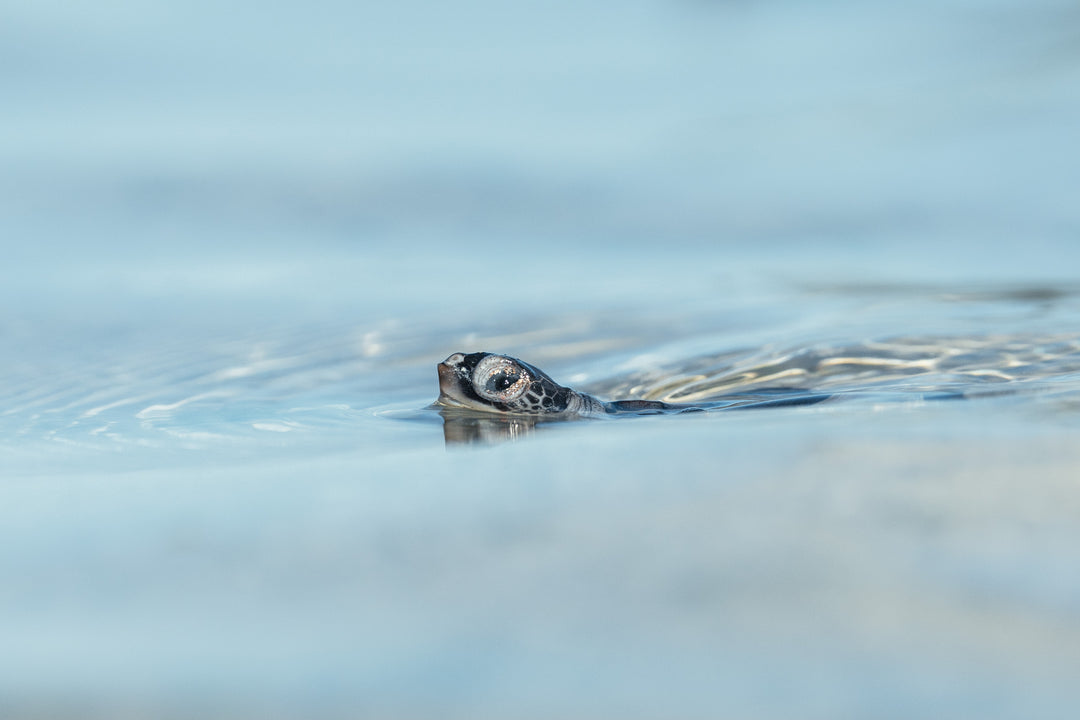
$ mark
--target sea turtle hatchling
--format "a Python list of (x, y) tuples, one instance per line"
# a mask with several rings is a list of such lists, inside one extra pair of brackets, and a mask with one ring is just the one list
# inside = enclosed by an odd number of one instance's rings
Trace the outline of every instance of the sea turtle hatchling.
[(484, 352), (467, 354), (455, 353), (437, 365), (440, 385), (439, 405), (491, 412), (553, 417), (600, 416), (618, 413), (647, 414), (693, 411), (703, 409), (698, 407), (674, 405), (658, 401), (630, 400), (607, 402), (558, 384), (545, 373), (529, 363), (508, 356)]
[(558, 384), (545, 373), (529, 363), (508, 356), (484, 352), (467, 354), (454, 353), (438, 365), (440, 395), (436, 404), (445, 407), (548, 418), (596, 417), (620, 414), (668, 414), (737, 407), (776, 405), (812, 404), (825, 399), (825, 395), (781, 388), (763, 389), (752, 394), (726, 395), (712, 401), (690, 405), (648, 400), (605, 401)]

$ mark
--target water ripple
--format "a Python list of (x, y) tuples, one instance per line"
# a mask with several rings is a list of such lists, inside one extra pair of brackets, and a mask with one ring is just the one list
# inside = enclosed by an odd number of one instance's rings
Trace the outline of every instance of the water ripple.
[(864, 342), (860, 344), (790, 349), (770, 352), (750, 349), (740, 356), (702, 357), (594, 384), (589, 390), (605, 395), (687, 403), (713, 400), (729, 393), (775, 385), (815, 391), (854, 393), (866, 391), (975, 393), (990, 384), (1032, 389), (1053, 385), (1055, 390), (1080, 391), (1075, 379), (1080, 369), (1080, 339), (1075, 336), (993, 336), (989, 337), (916, 337)]
[[(57, 374), (25, 372), (0, 390), (0, 432), (24, 448), (39, 444), (97, 451), (139, 447), (195, 449), (222, 445), (260, 447), (338, 437), (341, 443), (354, 443), (359, 427), (377, 416), (371, 409), (405, 403), (419, 408), (435, 396), (433, 364), (451, 351), (466, 348), (512, 351), (521, 342), (521, 354), (566, 382), (609, 399), (638, 398), (684, 403), (716, 400), (724, 395), (773, 387), (881, 398), (939, 394), (973, 397), (995, 394), (1041, 393), (1061, 399), (1062, 407), (1080, 405), (1080, 337), (1074, 335), (916, 336), (842, 344), (806, 344), (785, 348), (730, 349), (676, 360), (659, 352), (655, 338), (635, 329), (570, 317), (561, 323), (549, 318), (545, 331), (508, 333), (502, 328), (462, 333), (389, 326), (377, 330), (336, 327), (308, 328), (250, 339), (232, 338), (194, 350), (191, 342), (155, 349), (140, 347)], [(574, 368), (628, 368), (591, 383), (584, 380), (606, 374), (573, 372)]]

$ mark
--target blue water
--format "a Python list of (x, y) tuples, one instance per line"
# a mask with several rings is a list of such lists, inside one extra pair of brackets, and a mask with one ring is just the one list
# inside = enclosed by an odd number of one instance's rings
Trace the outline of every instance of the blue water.
[[(692, 2), (264, 6), (117, 2), (85, 9), (23, 3), (0, 9), (0, 668), (0, 715), (6, 717), (974, 717), (1065, 716), (1080, 699), (1080, 584), (1074, 571), (1080, 511), (1080, 164), (1074, 135), (1080, 123), (1080, 15), (1072, 2), (951, 2), (884, 7), (862, 3)], [(483, 426), (479, 443), (465, 443), (435, 410), (435, 364), (453, 352), (481, 350), (518, 355), (566, 384), (604, 396), (701, 400), (748, 387), (757, 378), (840, 397), (814, 406), (601, 421)]]

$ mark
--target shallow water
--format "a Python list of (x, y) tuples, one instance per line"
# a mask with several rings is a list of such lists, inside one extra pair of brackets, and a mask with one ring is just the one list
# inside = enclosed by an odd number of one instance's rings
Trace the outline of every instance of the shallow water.
[[(1080, 586), (1072, 567), (1080, 500), (1078, 337), (1035, 331), (1077, 317), (1075, 299), (947, 301), (917, 292), (897, 302), (977, 327), (982, 316), (996, 334), (911, 336), (838, 343), (845, 323), (790, 332), (769, 301), (743, 317), (677, 315), (620, 313), (543, 316), (493, 315), (482, 332), (467, 323), (303, 326), (201, 338), (197, 346), (127, 336), (97, 357), (70, 363), (67, 377), (24, 365), (5, 390), (3, 544), (9, 714), (303, 716), (475, 716), (788, 714), (912, 715), (925, 709), (1003, 717), (1054, 712), (1075, 700)], [(814, 406), (541, 424), (480, 420), (479, 432), (427, 408), (436, 395), (434, 364), (451, 350), (485, 347), (526, 355), (574, 386), (611, 397), (701, 398), (770, 383), (826, 390), (837, 398)], [(883, 327), (897, 308), (888, 302), (848, 322)], [(835, 302), (794, 292), (784, 306)]]
[[(509, 9), (483, 3), (246, 11), (193, 4), (155, 9), (121, 1), (82, 18), (39, 5), (10, 9), (0, 70), (9, 100), (0, 120), (0, 715), (7, 717), (1028, 717), (1066, 715), (1080, 699), (1080, 582), (1074, 556), (1080, 540), (1080, 165), (1072, 149), (1080, 108), (1076, 10), (1063, 3), (929, 3), (890, 9), (840, 2), (810, 10), (788, 3), (644, 3)], [(603, 397), (705, 402), (776, 386), (830, 397), (815, 405), (547, 423), (445, 416), (428, 407), (438, 394), (435, 364), (453, 352), (479, 349), (517, 355), (571, 386)]]

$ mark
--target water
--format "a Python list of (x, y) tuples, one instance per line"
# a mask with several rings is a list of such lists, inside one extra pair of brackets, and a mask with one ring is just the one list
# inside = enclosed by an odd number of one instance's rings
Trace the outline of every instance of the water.
[[(888, 8), (841, 2), (810, 8), (784, 2), (503, 6), (493, 3), (264, 7), (112, 3), (89, 14), (37, 4), (5, 8), (0, 31), (0, 497), (0, 713), (5, 717), (1060, 717), (1079, 700), (1080, 586), (1074, 567), (1080, 527), (1080, 219), (1075, 131), (1080, 115), (1079, 16), (1071, 3), (955, 2)], [(434, 364), (453, 352), (481, 350), (518, 355), (564, 383), (605, 398), (644, 397), (694, 403), (775, 384), (832, 396), (817, 405), (539, 424), (446, 418), (428, 407), (438, 393)]]

